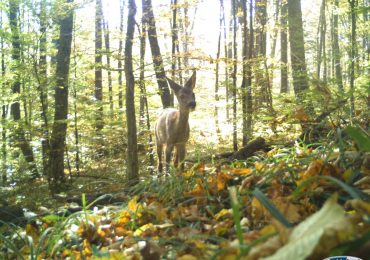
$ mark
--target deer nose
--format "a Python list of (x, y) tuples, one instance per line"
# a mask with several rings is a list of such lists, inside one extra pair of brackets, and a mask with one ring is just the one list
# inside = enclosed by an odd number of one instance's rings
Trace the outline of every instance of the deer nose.
[(194, 109), (196, 106), (196, 102), (195, 101), (191, 101), (188, 103), (188, 107), (192, 109)]

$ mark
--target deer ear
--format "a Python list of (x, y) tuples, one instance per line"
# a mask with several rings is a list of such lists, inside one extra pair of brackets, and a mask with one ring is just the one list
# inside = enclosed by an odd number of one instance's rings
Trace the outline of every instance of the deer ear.
[(194, 89), (196, 82), (196, 71), (194, 70), (192, 75), (186, 83), (185, 86), (187, 88)]
[(166, 78), (171, 88), (175, 93), (179, 91), (182, 87), (178, 84), (169, 78), (167, 76)]

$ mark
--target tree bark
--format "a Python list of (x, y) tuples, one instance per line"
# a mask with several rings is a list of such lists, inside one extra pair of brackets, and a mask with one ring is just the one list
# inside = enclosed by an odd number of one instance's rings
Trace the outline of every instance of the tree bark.
[(109, 100), (110, 114), (113, 115), (113, 99), (112, 80), (112, 74), (110, 69), (111, 67), (110, 57), (111, 53), (110, 46), (110, 41), (109, 26), (108, 21), (105, 21), (105, 26), (104, 35), (106, 54), (107, 63), (108, 71), (107, 69), (108, 79), (108, 86)]
[(103, 17), (102, 8), (102, 0), (96, 0), (95, 27), (95, 92), (96, 110), (97, 108), (96, 115), (96, 128), (98, 132), (104, 127), (103, 118), (103, 107), (102, 100), (103, 102), (102, 81), (102, 15)]
[(233, 98), (233, 147), (234, 151), (237, 151), (238, 147), (237, 136), (237, 44), (236, 40), (237, 30), (237, 21), (236, 17), (237, 9), (237, 5), (236, 0), (232, 0), (232, 5), (233, 11), (232, 9), (233, 19), (233, 74), (232, 72), (233, 84), (232, 92)]
[(222, 24), (222, 11), (223, 7), (220, 2), (220, 8), (219, 27), (219, 33), (217, 47), (216, 61), (215, 72), (215, 102), (214, 111), (215, 123), (216, 133), (219, 139), (220, 139), (220, 135), (219, 120), (218, 116), (219, 88), (219, 68), (220, 60), (221, 44)]
[[(176, 58), (176, 46), (178, 41), (178, 37), (177, 18), (177, 0), (171, 0), (172, 16), (172, 26), (171, 31), (172, 41), (171, 52), (172, 56), (171, 65), (171, 74), (172, 80), (176, 81), (175, 80), (176, 64), (177, 59)], [(171, 106), (174, 106), (174, 94), (172, 90), (171, 93)]]
[(332, 53), (333, 51), (333, 56), (335, 72), (335, 77), (336, 81), (339, 91), (343, 93), (344, 89), (343, 85), (342, 72), (341, 61), (340, 57), (341, 57), (339, 45), (338, 26), (338, 16), (339, 0), (334, 0), (334, 6), (335, 8), (333, 18), (333, 48)]
[[(7, 138), (6, 119), (8, 107), (8, 106), (4, 104), (2, 105), (1, 124), (1, 130), (2, 128), (1, 137), (1, 161), (2, 181), (3, 185), (6, 183), (7, 179), (7, 151), (6, 147), (7, 143)], [(5, 77), (5, 73), (6, 69), (5, 64), (4, 41), (4, 37), (0, 37), (1, 43), (0, 41), (1, 59), (1, 74), (3, 78)], [(4, 29), (3, 28), (3, 17), (1, 12), (0, 14), (0, 30)], [(4, 97), (5, 95), (5, 87), (6, 87), (4, 83), (2, 83), (1, 86), (1, 92)]]
[[(54, 120), (50, 142), (49, 165), (49, 183), (51, 191), (54, 192), (61, 190), (60, 183), (64, 182), (64, 155), (67, 126), (68, 106), (68, 97), (69, 83), (68, 81), (69, 75), (71, 47), (72, 41), (73, 19), (73, 10), (71, 5), (67, 5), (68, 11), (65, 16), (61, 19), (60, 24), (59, 42), (57, 56), (56, 55), (55, 90), (55, 109)], [(66, 0), (66, 3), (73, 3), (73, 0)]]
[(143, 12), (145, 18), (145, 22), (148, 27), (148, 35), (152, 56), (154, 67), (158, 85), (163, 107), (165, 108), (171, 106), (171, 96), (167, 82), (165, 73), (163, 61), (159, 46), (153, 9), (151, 0), (142, 0), (142, 4)]
[(280, 68), (281, 78), (280, 93), (287, 93), (288, 91), (288, 48), (287, 27), (287, 14), (288, 16), (287, 4), (286, 0), (282, 0), (281, 10), (280, 27), (280, 37), (281, 53)]
[(309, 89), (306, 66), (305, 57), (305, 52), (304, 41), (303, 28), (301, 6), (301, 0), (288, 0), (288, 21), (290, 48), (290, 54), (291, 60), (293, 81), (294, 91), (296, 96), (298, 100), (298, 104), (303, 104), (303, 92)]
[(123, 32), (124, 8), (125, 3), (124, 1), (120, 1), (121, 5), (120, 6), (120, 35), (119, 39), (118, 58), (118, 65), (117, 63), (118, 69), (118, 83), (119, 87), (118, 98), (118, 106), (120, 110), (123, 108), (123, 90), (122, 71), (122, 61), (123, 57), (122, 53), (123, 49)]
[(37, 74), (39, 79), (39, 87), (41, 107), (41, 115), (43, 122), (42, 126), (43, 138), (41, 142), (42, 144), (42, 152), (43, 170), (43, 174), (47, 176), (48, 166), (48, 156), (50, 147), (49, 144), (49, 134), (48, 109), (48, 86), (47, 63), (47, 19), (46, 0), (42, 0), (40, 4), (40, 45), (39, 68), (39, 73)]
[(133, 70), (132, 54), (132, 50), (135, 22), (136, 6), (134, 0), (129, 0), (129, 12), (127, 22), (127, 29), (125, 47), (125, 60), (124, 58), (125, 65), (126, 87), (126, 108), (127, 130), (127, 138), (128, 142), (127, 151), (127, 178), (130, 183), (136, 183), (138, 180), (138, 167), (137, 144), (137, 133), (136, 124), (135, 109), (134, 94), (135, 86)]
[[(21, 51), (21, 45), (19, 33), (18, 15), (19, 11), (19, 2), (15, 1), (9, 0), (9, 21), (12, 34), (12, 52), (11, 56), (14, 63), (13, 67), (11, 68), (15, 74), (15, 78), (12, 84), (12, 93), (18, 96), (20, 95), (20, 89), (21, 83), (19, 67), (20, 67)], [(31, 172), (33, 177), (38, 177), (39, 175), (36, 165), (32, 148), (28, 140), (27, 140), (25, 132), (21, 122), (20, 123), (21, 115), (19, 97), (17, 97), (15, 101), (11, 104), (11, 114), (13, 118), (17, 125), (14, 131), (14, 140), (15, 144), (22, 152), (28, 164), (29, 169)]]
[(351, 118), (353, 118), (355, 111), (354, 93), (355, 89), (354, 85), (355, 75), (355, 60), (357, 56), (357, 48), (356, 21), (356, 9), (358, 5), (358, 0), (348, 0), (350, 6), (351, 20), (351, 42), (350, 63), (350, 110)]

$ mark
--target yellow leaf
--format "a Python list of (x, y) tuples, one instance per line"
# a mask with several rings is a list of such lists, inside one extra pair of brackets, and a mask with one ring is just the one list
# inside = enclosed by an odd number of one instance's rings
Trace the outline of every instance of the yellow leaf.
[(190, 254), (186, 254), (184, 255), (183, 255), (177, 258), (177, 260), (197, 260), (198, 258)]
[(146, 224), (140, 227), (136, 230), (135, 231), (133, 235), (136, 236), (142, 236), (144, 232), (150, 230), (155, 231), (158, 229), (151, 223), (147, 223), (149, 224)]
[(253, 171), (252, 169), (246, 168), (239, 168), (235, 169), (232, 169), (230, 172), (230, 173), (238, 175), (247, 175), (252, 173)]
[(139, 204), (137, 203), (138, 197), (139, 196), (134, 196), (128, 203), (128, 209), (132, 212), (137, 212), (139, 209)]
[(255, 162), (255, 167), (256, 171), (262, 171), (265, 166), (266, 165), (260, 162)]
[(353, 170), (349, 168), (343, 173), (343, 178), (347, 183), (353, 174)]
[(222, 218), (226, 216), (230, 217), (232, 216), (232, 212), (231, 209), (223, 209), (217, 213), (214, 217), (216, 220), (220, 220)]
[(259, 231), (259, 234), (262, 236), (264, 236), (272, 234), (276, 232), (277, 231), (275, 226), (271, 224), (270, 224), (266, 226)]

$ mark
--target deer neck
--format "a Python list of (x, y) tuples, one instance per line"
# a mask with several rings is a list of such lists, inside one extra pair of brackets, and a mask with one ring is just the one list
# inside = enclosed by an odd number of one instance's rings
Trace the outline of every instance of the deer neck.
[(185, 108), (184, 108), (180, 106), (179, 111), (178, 123), (177, 128), (178, 132), (181, 132), (188, 128), (189, 113), (189, 109)]

